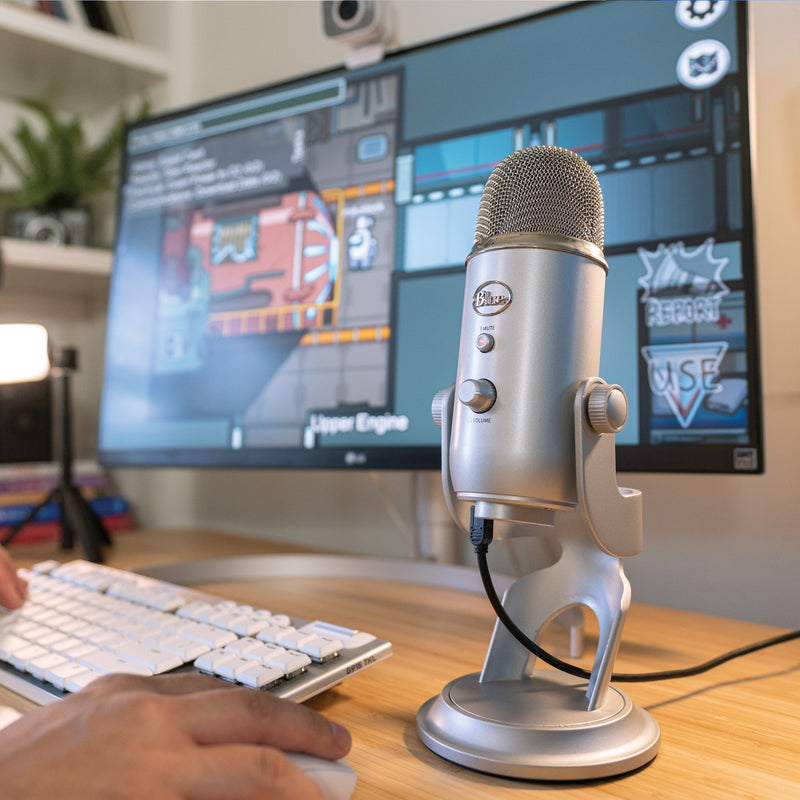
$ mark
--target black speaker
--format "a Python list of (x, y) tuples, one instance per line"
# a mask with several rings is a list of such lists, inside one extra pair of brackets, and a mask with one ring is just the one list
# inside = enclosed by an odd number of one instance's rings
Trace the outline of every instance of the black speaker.
[(53, 460), (52, 412), (51, 382), (48, 377), (40, 381), (0, 385), (0, 463), (44, 462)]

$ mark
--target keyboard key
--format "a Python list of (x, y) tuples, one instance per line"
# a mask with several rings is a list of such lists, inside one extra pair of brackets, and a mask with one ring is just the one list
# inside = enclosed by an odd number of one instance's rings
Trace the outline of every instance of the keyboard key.
[(287, 649), (284, 653), (271, 656), (265, 664), (279, 669), (283, 671), (284, 675), (290, 676), (302, 671), (311, 663), (311, 659), (304, 654)]
[(44, 635), (38, 637), (36, 641), (46, 647), (50, 648), (50, 647), (63, 639), (68, 638), (67, 634), (57, 630), (50, 629), (50, 631)]
[(173, 611), (178, 609), (184, 605), (186, 601), (183, 595), (175, 591), (155, 591), (146, 595), (146, 605), (151, 608), (162, 611)]
[(260, 640), (269, 643), (277, 643), (280, 638), (288, 635), (296, 631), (296, 629), (290, 626), (275, 624), (271, 624), (259, 631), (256, 637)]
[(320, 621), (315, 621), (302, 627), (300, 630), (314, 632), (321, 636), (328, 636), (337, 638), (341, 641), (344, 649), (352, 649), (360, 647), (372, 642), (376, 639), (373, 635), (363, 632)]
[(249, 661), (244, 658), (236, 656), (237, 657), (226, 659), (221, 659), (215, 666), (214, 673), (221, 677), (230, 680), (236, 680), (238, 676), (237, 673), (243, 670), (247, 667), (253, 665), (253, 661)]
[(27, 664), (31, 659), (39, 657), (49, 652), (46, 648), (38, 644), (28, 644), (27, 647), (21, 648), (11, 655), (10, 661), (19, 671), (25, 671)]
[(71, 660), (79, 660), (88, 654), (100, 648), (98, 648), (93, 645), (83, 642), (79, 643), (81, 644), (67, 650), (62, 654)]
[(10, 633), (2, 633), (0, 636), (0, 658), (9, 662), (13, 654), (29, 646), (32, 643), (28, 640)]
[(48, 574), (54, 570), (59, 566), (59, 562), (55, 560), (51, 559), (34, 564), (31, 568), (32, 571), (39, 574)]
[(239, 615), (231, 620), (227, 628), (238, 635), (249, 637), (257, 635), (260, 631), (269, 626), (269, 618), (246, 615)]
[(176, 635), (169, 635), (165, 638), (160, 638), (146, 641), (156, 647), (169, 653), (173, 653), (181, 657), (184, 663), (189, 663), (210, 650), (209, 646), (206, 643), (189, 639)]
[(343, 643), (337, 639), (317, 636), (305, 642), (296, 648), (316, 661), (324, 661), (330, 659), (343, 649)]
[[(213, 612), (214, 606), (210, 603), (199, 601), (195, 601), (184, 606), (176, 611), (177, 615), (184, 618), (193, 619), (197, 621), (207, 621), (209, 615)], [(201, 614), (205, 619), (200, 619)]]
[(153, 675), (152, 670), (142, 664), (130, 660), (109, 651), (99, 650), (80, 659), (80, 663), (85, 667), (101, 674), (120, 673), (148, 676)]
[(292, 628), (290, 631), (278, 638), (276, 643), (288, 649), (292, 649), (299, 650), (302, 645), (319, 637), (314, 633), (303, 632)]
[(212, 673), (216, 673), (219, 667), (227, 661), (233, 661), (239, 658), (236, 654), (220, 649), (214, 649), (198, 657), (193, 663), (195, 667), (205, 672)]
[(154, 674), (160, 674), (180, 666), (184, 663), (180, 657), (148, 645), (131, 640), (116, 649), (116, 654), (124, 658), (146, 666)]
[(248, 659), (248, 665), (241, 669), (237, 673), (237, 681), (246, 686), (257, 689), (261, 689), (274, 685), (283, 679), (284, 675), (283, 671), (274, 667), (263, 666)]
[(86, 669), (74, 675), (66, 681), (64, 688), (66, 691), (73, 692), (78, 692), (100, 677), (101, 673)]
[(99, 648), (104, 646), (112, 648), (120, 645), (120, 635), (111, 630), (100, 628), (97, 632), (82, 638), (85, 642), (94, 645)]
[(216, 627), (207, 623), (191, 623), (178, 631), (180, 636), (196, 641), (203, 642), (213, 648), (220, 648), (234, 641), (238, 638), (234, 633)]
[(247, 653), (264, 647), (263, 643), (258, 640), (251, 637), (244, 637), (233, 642), (225, 646), (224, 650), (235, 653), (236, 655), (245, 656)]
[(50, 651), (57, 653), (65, 653), (75, 649), (81, 646), (87, 646), (81, 640), (67, 635), (66, 637), (54, 643), (50, 647)]
[(36, 658), (30, 660), (26, 666), (26, 670), (39, 680), (44, 680), (46, 672), (62, 664), (68, 663), (69, 659), (65, 656), (57, 653), (48, 652)]
[(68, 681), (72, 678), (81, 673), (88, 671), (86, 667), (75, 661), (67, 661), (51, 668), (45, 672), (44, 680), (52, 684), (58, 688), (64, 690)]
[(18, 612), (5, 613), (0, 619), (0, 633), (9, 633), (24, 637), (25, 631), (36, 627), (36, 623), (26, 619)]

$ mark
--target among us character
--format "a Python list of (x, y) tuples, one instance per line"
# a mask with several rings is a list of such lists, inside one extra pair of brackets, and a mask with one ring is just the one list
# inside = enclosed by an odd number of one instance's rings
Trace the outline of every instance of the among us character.
[(358, 215), (355, 221), (355, 226), (347, 241), (348, 245), (348, 253), (349, 269), (354, 270), (366, 270), (371, 268), (376, 257), (378, 242), (372, 231), (375, 221), (373, 217), (366, 215)]

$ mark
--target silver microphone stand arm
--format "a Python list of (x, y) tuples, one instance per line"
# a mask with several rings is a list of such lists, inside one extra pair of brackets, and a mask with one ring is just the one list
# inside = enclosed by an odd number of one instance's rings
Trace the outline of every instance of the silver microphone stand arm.
[[(565, 610), (585, 606), (595, 612), (599, 628), (598, 645), (589, 682), (549, 670), (534, 670), (535, 659), (498, 619), (481, 673), (452, 680), (439, 697), (430, 699), (418, 712), (418, 731), (425, 744), (444, 758), (487, 772), (522, 778), (568, 780), (618, 774), (645, 764), (656, 755), (661, 735), (656, 721), (615, 688), (609, 692), (614, 663), (630, 601), (630, 585), (623, 571), (623, 559), (639, 552), (642, 546), (642, 499), (640, 491), (617, 487), (614, 434), (623, 428), (627, 415), (627, 401), (621, 388), (590, 377), (577, 386), (573, 406), (577, 500), (574, 510), (542, 510), (540, 524), (551, 525), (562, 552), (556, 563), (518, 579), (503, 596), (503, 607), (533, 641), (545, 625)], [(450, 479), (449, 450), (454, 394), (453, 387), (438, 394), (433, 406), (434, 418), (442, 429), (442, 476), (445, 498), (454, 520), (464, 529), (464, 503), (459, 500)], [(514, 510), (478, 502), (476, 516), (513, 519)]]
[[(594, 378), (582, 382), (575, 396), (574, 413), (576, 475), (578, 502), (575, 510), (555, 512), (554, 529), (562, 548), (561, 556), (555, 564), (519, 579), (507, 591), (502, 603), (512, 618), (523, 620), (529, 637), (535, 640), (542, 628), (559, 612), (576, 605), (586, 606), (596, 614), (599, 627), (598, 645), (590, 681), (586, 693), (589, 711), (598, 708), (604, 701), (630, 600), (630, 585), (623, 571), (622, 559), (640, 552), (642, 540), (642, 495), (638, 490), (617, 488), (616, 480), (614, 433), (623, 427), (626, 415), (619, 408), (627, 405), (621, 389)], [(534, 660), (529, 652), (497, 621), (481, 677), (482, 681), (516, 679), (532, 672)]]

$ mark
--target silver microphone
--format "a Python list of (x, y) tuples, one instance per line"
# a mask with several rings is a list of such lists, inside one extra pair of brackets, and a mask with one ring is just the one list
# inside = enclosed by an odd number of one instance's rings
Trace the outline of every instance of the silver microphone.
[(458, 498), (475, 506), (476, 517), (542, 522), (542, 512), (575, 508), (577, 501), (573, 398), (580, 381), (598, 374), (607, 265), (603, 253), (604, 219), (602, 194), (595, 174), (587, 162), (572, 151), (550, 146), (535, 146), (516, 151), (495, 167), (484, 189), (477, 218), (474, 246), (468, 258), (449, 456), (451, 484)]
[[(473, 508), (468, 532), (479, 558), (480, 572), (499, 615), (482, 670), (452, 681), (418, 710), (417, 727), (423, 742), (437, 754), (463, 765), (499, 775), (548, 779), (606, 776), (644, 765), (656, 755), (661, 737), (657, 722), (610, 683), (631, 593), (621, 560), (641, 551), (642, 495), (616, 485), (614, 435), (626, 423), (627, 403), (623, 390), (598, 378), (607, 263), (603, 255), (603, 200), (597, 179), (587, 162), (572, 152), (554, 147), (532, 147), (512, 153), (497, 166), (485, 186), (478, 216), (474, 248), (468, 258), (457, 382), (435, 396), (431, 410), (442, 431), (442, 478), (445, 499), (455, 521), (466, 530), (461, 517), (467, 503)], [(501, 610), (489, 584), (486, 552), (497, 520), (548, 525), (559, 545), (551, 563), (515, 580), (503, 595)], [(593, 610), (599, 636), (590, 678), (534, 668), (531, 646), (549, 621), (579, 605)], [(531, 529), (511, 524), (508, 536)], [(524, 638), (513, 623), (524, 619)]]

